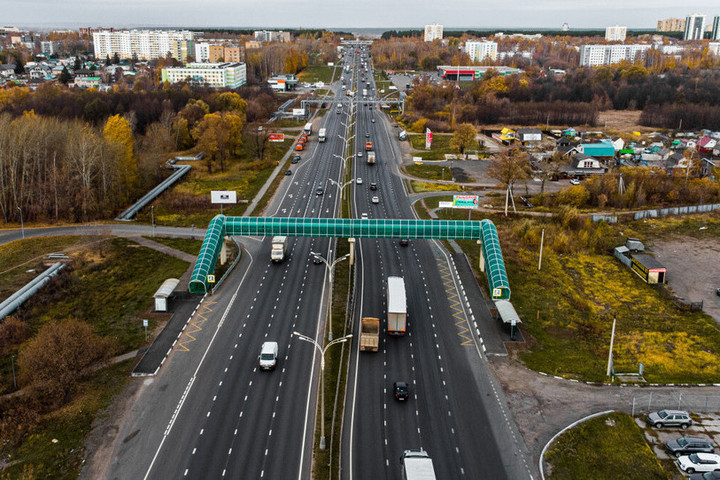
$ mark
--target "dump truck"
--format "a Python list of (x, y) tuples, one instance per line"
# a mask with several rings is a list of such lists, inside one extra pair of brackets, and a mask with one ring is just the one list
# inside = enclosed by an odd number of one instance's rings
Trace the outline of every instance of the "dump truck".
[(367, 153), (367, 163), (371, 165), (376, 163), (376, 157), (375, 152), (371, 151)]
[(272, 239), (271, 260), (274, 262), (282, 262), (285, 258), (287, 247), (287, 236), (274, 236)]
[(364, 317), (361, 321), (360, 351), (378, 351), (380, 323), (378, 318), (368, 317)]
[(372, 150), (373, 149), (373, 145), (372, 141), (366, 141), (365, 144), (365, 150), (368, 151)]
[(436, 480), (436, 477), (432, 460), (426, 451), (421, 449), (419, 450), (405, 450), (401, 458), (402, 471), (401, 472), (403, 480)]
[(388, 323), (387, 330), (389, 334), (398, 335), (405, 335), (407, 326), (407, 305), (404, 279), (402, 277), (390, 276), (387, 283), (387, 297), (388, 313), (387, 311)]

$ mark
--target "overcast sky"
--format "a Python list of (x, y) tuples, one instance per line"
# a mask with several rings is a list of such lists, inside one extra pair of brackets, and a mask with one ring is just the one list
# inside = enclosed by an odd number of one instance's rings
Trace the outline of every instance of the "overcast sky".
[(655, 28), (659, 19), (685, 16), (691, 13), (705, 14), (710, 23), (714, 15), (720, 15), (720, 0), (691, 0), (684, 2), (676, 0), (519, 0), (504, 2), (479, 0), (234, 0), (0, 0), (0, 23), (10, 26), (55, 28), (59, 27), (100, 26), (133, 27), (144, 26), (228, 27), (313, 28), (345, 29), (362, 28), (417, 29), (429, 23), (441, 23), (447, 28), (558, 28), (566, 21), (571, 28), (599, 28), (617, 24), (635, 28)]

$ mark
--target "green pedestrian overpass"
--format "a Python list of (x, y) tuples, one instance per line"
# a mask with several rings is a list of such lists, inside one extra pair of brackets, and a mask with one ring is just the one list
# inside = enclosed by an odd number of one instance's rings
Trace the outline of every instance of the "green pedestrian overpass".
[(208, 276), (214, 272), (218, 256), (225, 236), (273, 236), (359, 238), (432, 239), (465, 239), (482, 241), (482, 249), (491, 296), (494, 299), (510, 299), (510, 289), (495, 226), (490, 220), (474, 221), (425, 220), (407, 219), (355, 219), (333, 218), (255, 217), (227, 217), (223, 215), (218, 215), (210, 221), (189, 285), (190, 292), (200, 294), (206, 293), (210, 282)]

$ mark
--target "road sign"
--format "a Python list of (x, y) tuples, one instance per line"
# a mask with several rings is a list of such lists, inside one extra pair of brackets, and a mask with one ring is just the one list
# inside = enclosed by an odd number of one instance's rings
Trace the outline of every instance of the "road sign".
[(421, 165), (423, 164), (423, 160), (422, 157), (417, 156), (413, 156), (413, 161), (415, 165)]
[(456, 208), (472, 209), (478, 207), (479, 197), (475, 195), (453, 195), (453, 207)]
[(498, 288), (494, 288), (492, 292), (492, 297), (494, 298), (498, 298), (502, 296), (502, 289)]
[(237, 204), (237, 193), (234, 191), (211, 191), (211, 204)]
[(447, 201), (442, 201), (438, 202), (438, 208), (453, 208), (453, 202)]
[(142, 321), (143, 323), (143, 327), (148, 327), (149, 323), (147, 319), (143, 319)]
[(208, 275), (207, 276), (207, 282), (210, 283), (215, 283), (215, 275), (211, 274), (210, 274)]
[(283, 142), (284, 140), (284, 133), (271, 133), (268, 138), (269, 142)]

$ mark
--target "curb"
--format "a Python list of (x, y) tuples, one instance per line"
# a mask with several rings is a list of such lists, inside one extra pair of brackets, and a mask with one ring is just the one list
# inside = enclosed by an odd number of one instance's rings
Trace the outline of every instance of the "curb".
[(616, 386), (622, 388), (637, 388), (660, 387), (720, 387), (720, 383), (657, 383), (635, 384), (619, 384), (604, 382), (598, 382), (584, 381), (566, 378), (541, 372), (536, 372), (543, 376), (558, 379), (558, 380), (594, 386)]

